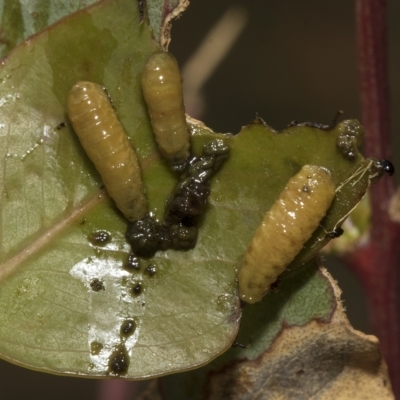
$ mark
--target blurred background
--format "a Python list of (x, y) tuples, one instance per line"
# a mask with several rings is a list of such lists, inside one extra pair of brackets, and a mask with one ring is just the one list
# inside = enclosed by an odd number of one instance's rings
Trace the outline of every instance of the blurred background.
[[(269, 125), (278, 130), (285, 128), (292, 120), (320, 122), (329, 125), (338, 110), (344, 110), (344, 118), (359, 118), (359, 106), (356, 62), (354, 1), (338, 0), (331, 2), (322, 2), (318, 0), (254, 0), (250, 1), (214, 0), (192, 0), (190, 6), (183, 16), (173, 24), (171, 45), (168, 50), (176, 56), (181, 67), (190, 75), (189, 61), (202, 43), (218, 53), (220, 37), (207, 35), (228, 10), (233, 8), (233, 15), (241, 14), (235, 25), (243, 25), (234, 43), (221, 62), (209, 77), (205, 76), (196, 86), (185, 74), (185, 98), (188, 114), (201, 120), (215, 131), (236, 133), (253, 119), (257, 112)], [(0, 360), (0, 387), (1, 399), (13, 400), (30, 399), (77, 399), (118, 400), (118, 386), (106, 385), (100, 381), (58, 377), (26, 370)], [(392, 161), (400, 172), (400, 160), (396, 155), (400, 146), (399, 140), (400, 120), (400, 80), (397, 74), (400, 69), (400, 3), (395, 0), (388, 0), (389, 12), (389, 56), (392, 109), (392, 132), (396, 151)], [(323, 262), (343, 290), (343, 297), (350, 321), (354, 327), (366, 333), (370, 333), (363, 292), (355, 276), (334, 258), (325, 256)], [(135, 384), (126, 383), (131, 397), (135, 399)]]

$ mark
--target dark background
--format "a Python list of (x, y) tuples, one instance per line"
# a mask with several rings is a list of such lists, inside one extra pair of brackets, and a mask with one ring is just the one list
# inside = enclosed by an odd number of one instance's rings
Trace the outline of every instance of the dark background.
[[(169, 49), (183, 66), (211, 27), (222, 15), (227, 8), (235, 4), (245, 8), (249, 18), (246, 28), (228, 55), (204, 87), (205, 107), (202, 120), (215, 131), (236, 133), (259, 113), (267, 123), (276, 129), (282, 129), (292, 120), (304, 121), (308, 120), (329, 124), (338, 109), (345, 110), (344, 118), (359, 118), (358, 88), (355, 45), (354, 2), (349, 0), (337, 0), (333, 2), (314, 0), (244, 0), (240, 1), (224, 0), (192, 0), (192, 4), (182, 18), (174, 23), (172, 32), (173, 40)], [(23, 369), (0, 360), (0, 400), (39, 399), (95, 399), (99, 400), (114, 399), (117, 396), (99, 397), (99, 393), (104, 391), (99, 381), (52, 376)], [(339, 283), (351, 323), (357, 329), (370, 333), (362, 289), (353, 274), (333, 258), (325, 258), (324, 264)], [(400, 80), (397, 73), (400, 69), (400, 27), (399, 23), (400, 5), (397, 0), (388, 0), (390, 38), (389, 42), (390, 80), (392, 103), (392, 133), (400, 131)], [(394, 166), (400, 171), (400, 159), (393, 157)], [(396, 149), (400, 144), (395, 141)]]

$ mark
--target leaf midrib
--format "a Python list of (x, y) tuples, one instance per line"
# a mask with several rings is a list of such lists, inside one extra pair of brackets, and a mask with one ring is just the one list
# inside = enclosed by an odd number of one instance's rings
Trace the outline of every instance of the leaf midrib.
[(14, 256), (0, 264), (0, 282), (2, 281), (15, 271), (22, 264), (31, 257), (36, 254), (49, 243), (54, 241), (55, 237), (79, 220), (92, 209), (109, 199), (108, 195), (103, 191), (98, 191), (83, 203), (76, 208), (64, 218), (44, 231), (34, 240), (21, 250)]

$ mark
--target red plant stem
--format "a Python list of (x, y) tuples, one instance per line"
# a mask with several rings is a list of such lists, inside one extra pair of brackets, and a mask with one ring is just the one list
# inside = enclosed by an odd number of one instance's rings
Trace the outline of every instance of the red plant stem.
[[(345, 260), (348, 264), (359, 276), (366, 292), (368, 309), (373, 332), (379, 337), (383, 354), (388, 366), (394, 393), (400, 400), (400, 303), (398, 294), (400, 289), (398, 268), (400, 267), (400, 225), (392, 221), (388, 214), (389, 202), (395, 191), (394, 180), (384, 176), (379, 184), (371, 189), (372, 222), (370, 240), (366, 246), (358, 249)], [(379, 159), (392, 157), (390, 131), (388, 75), (387, 60), (387, 7), (386, 0), (356, 0), (357, 50), (361, 100), (361, 109), (362, 121), (366, 130), (366, 154)]]

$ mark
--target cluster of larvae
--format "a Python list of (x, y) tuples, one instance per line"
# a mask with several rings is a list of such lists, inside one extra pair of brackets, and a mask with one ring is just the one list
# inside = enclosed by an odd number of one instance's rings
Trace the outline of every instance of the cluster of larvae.
[(150, 217), (139, 165), (135, 152), (110, 103), (108, 96), (100, 85), (90, 82), (79, 82), (73, 86), (68, 97), (68, 111), (69, 117), (84, 149), (100, 174), (107, 191), (128, 221), (126, 236), (135, 254), (144, 257), (151, 257), (159, 250), (173, 249), (182, 250), (193, 248), (197, 239), (197, 227), (201, 216), (205, 211), (207, 199), (210, 193), (210, 179), (219, 169), (228, 156), (229, 150), (222, 140), (213, 140), (204, 146), (202, 154), (198, 157), (190, 155), (190, 133), (186, 121), (182, 91), (182, 81), (176, 60), (168, 53), (161, 51), (155, 53), (148, 59), (142, 74), (142, 90), (146, 101), (155, 138), (161, 152), (173, 171), (180, 173), (180, 182), (171, 195), (168, 202), (164, 220), (161, 224)]
[[(150, 217), (139, 165), (136, 155), (111, 105), (108, 97), (100, 85), (89, 82), (78, 82), (71, 90), (68, 97), (68, 114), (83, 147), (100, 174), (109, 194), (128, 221), (126, 236), (136, 256), (151, 257), (159, 250), (173, 249), (182, 250), (193, 248), (196, 242), (199, 219), (204, 212), (210, 191), (209, 184), (211, 178), (228, 156), (228, 148), (221, 139), (212, 141), (205, 146), (200, 157), (190, 155), (190, 133), (186, 122), (180, 73), (176, 61), (170, 54), (161, 51), (153, 54), (146, 63), (142, 75), (142, 88), (147, 105), (155, 138), (161, 152), (173, 171), (180, 173), (180, 182), (169, 198), (164, 219), (161, 223)], [(243, 301), (253, 303), (261, 300), (271, 285), (296, 256), (317, 227), (329, 208), (335, 195), (335, 186), (328, 171), (321, 166), (304, 165), (300, 172), (290, 179), (279, 198), (265, 216), (249, 244), (239, 271), (239, 295)], [(346, 126), (346, 131), (338, 140), (337, 146), (351, 161), (362, 138), (358, 136), (358, 127)], [(394, 167), (387, 161), (381, 160), (379, 166), (390, 173)], [(329, 237), (338, 237), (343, 230), (338, 228)]]

